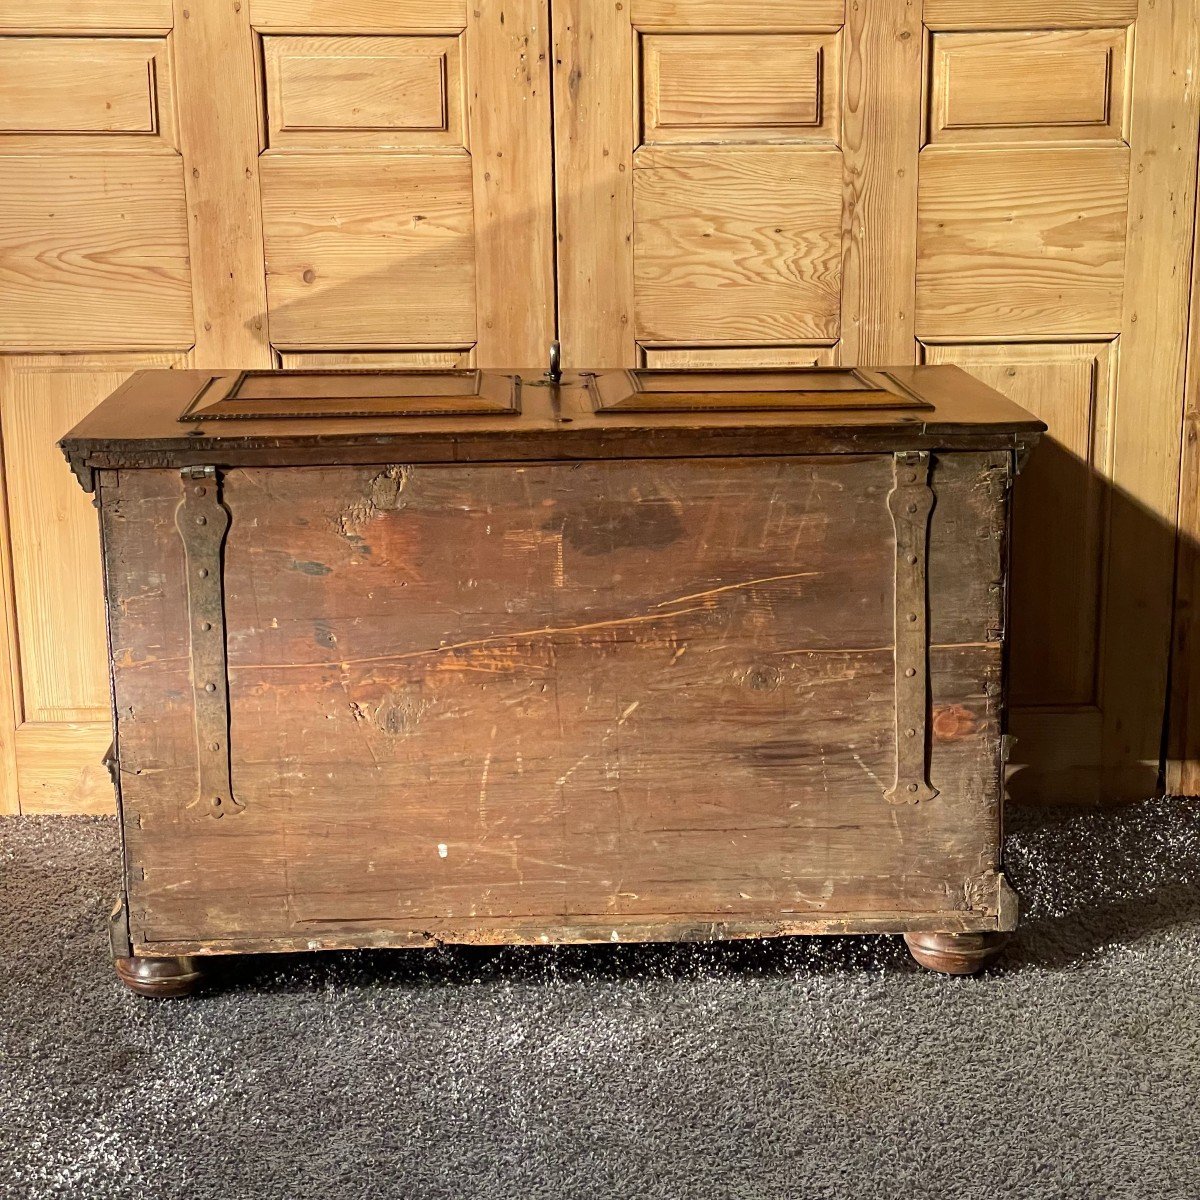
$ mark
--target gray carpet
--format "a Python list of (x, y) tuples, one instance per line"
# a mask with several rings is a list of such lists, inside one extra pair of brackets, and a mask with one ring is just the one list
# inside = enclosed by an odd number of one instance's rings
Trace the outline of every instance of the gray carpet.
[(947, 980), (911, 966), (898, 938), (824, 939), (714, 946), (381, 953), (250, 959), (223, 973), (206, 995), (189, 1001), (145, 1002), (117, 987), (106, 959), (104, 926), (116, 885), (115, 824), (88, 818), (3, 819), (0, 833), (0, 1196), (239, 1198), (442, 1197), (589, 1198), (1050, 1197), (1200, 1197), (1200, 801), (1163, 800), (1121, 812), (1014, 813), (1008, 871), (1027, 903), (1024, 929), (998, 969), (975, 980)]

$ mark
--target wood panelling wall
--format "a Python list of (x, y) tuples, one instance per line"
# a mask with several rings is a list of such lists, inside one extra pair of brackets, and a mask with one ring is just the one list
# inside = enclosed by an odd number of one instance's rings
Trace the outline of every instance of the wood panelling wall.
[(142, 366), (518, 365), (541, 362), (556, 332), (574, 366), (957, 362), (1040, 414), (1052, 432), (1018, 484), (1013, 625), (1013, 793), (1080, 800), (1148, 795), (1158, 787), (1168, 678), (1176, 514), (1182, 511), (1172, 722), (1173, 783), (1200, 791), (1193, 620), (1200, 530), (1194, 355), (1186, 442), (1181, 438), (1194, 229), (1200, 58), (1194, 0), (524, 0), (472, 4), (458, 0), (0, 0), (0, 421), (4, 468), (0, 536), (0, 811), (106, 810), (107, 685), (94, 514), (52, 442), (130, 371)]

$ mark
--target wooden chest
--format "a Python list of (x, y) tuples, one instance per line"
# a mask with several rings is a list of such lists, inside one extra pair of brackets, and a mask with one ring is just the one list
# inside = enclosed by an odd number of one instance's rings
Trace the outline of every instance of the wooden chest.
[(956, 367), (882, 370), (604, 371), (551, 379), (538, 372), (140, 372), (62, 441), (80, 483), (97, 494), (104, 554), (115, 725), (113, 764), (124, 844), (124, 894), (113, 919), (119, 974), (144, 993), (182, 991), (198, 978), (197, 955), (283, 950), (477, 943), (663, 940), (878, 931), (905, 933), (922, 962), (960, 972), (982, 965), (1017, 915), (1000, 863), (1009, 495), (1014, 473), (1042, 424)]

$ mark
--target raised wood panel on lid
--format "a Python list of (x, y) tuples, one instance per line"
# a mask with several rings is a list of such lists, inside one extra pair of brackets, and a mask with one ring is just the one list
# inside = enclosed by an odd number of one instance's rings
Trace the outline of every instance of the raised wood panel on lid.
[(630, 7), (633, 26), (644, 31), (654, 30), (791, 31), (833, 30), (841, 26), (845, 19), (845, 0), (633, 0), (625, 6)]
[(88, 154), (0, 158), (0, 349), (145, 348), (191, 346), (193, 339), (188, 247), (181, 160), (177, 156)]
[(476, 326), (475, 265), (471, 163), (467, 156), (316, 155), (280, 154), (261, 158), (262, 206), (267, 266), (269, 321), (273, 340), (282, 345), (323, 347), (474, 342)]
[(967, 30), (1050, 29), (1124, 26), (1133, 22), (1138, 16), (1138, 0), (924, 0), (923, 18), (926, 26), (932, 29)]
[(650, 143), (670, 142), (835, 140), (839, 70), (836, 35), (735, 34), (721, 35), (649, 35), (642, 37), (642, 101), (643, 141)]
[(54, 152), (86, 145), (94, 147), (125, 145), (141, 149), (175, 146), (174, 104), (171, 92), (171, 71), (166, 39), (96, 38), (20, 38), (0, 38), (0, 147), (6, 152), (33, 147)]
[(1126, 29), (933, 34), (933, 66), (930, 108), (930, 140), (936, 143), (1069, 140), (1121, 140), (1126, 106), (1126, 63), (1130, 39)]
[(723, 148), (645, 147), (635, 157), (633, 218), (636, 336), (644, 341), (673, 343), (794, 341), (837, 337), (839, 320), (842, 159), (838, 152), (804, 147), (764, 146)]
[(1121, 329), (1129, 166), (1127, 147), (1092, 147), (1031, 149), (955, 149), (931, 147), (921, 154), (918, 209), (917, 328), (919, 336), (1035, 336), (1041, 334), (1105, 335)]
[(131, 32), (167, 32), (172, 26), (172, 0), (0, 0), (0, 32), (16, 34), (102, 32), (112, 33)]
[(458, 37), (274, 37), (263, 38), (268, 146), (272, 148), (387, 148), (401, 146), (463, 147), (461, 69)]
[(467, 0), (344, 0), (332, 5), (328, 0), (250, 0), (250, 17), (252, 25), (260, 31), (328, 33), (445, 34), (458, 32), (465, 27), (467, 18)]
[(383, 351), (315, 351), (311, 352), (279, 351), (279, 365), (284, 369), (333, 369), (350, 366), (368, 368), (427, 369), (465, 368), (471, 365), (471, 347), (456, 347), (452, 348), (418, 348)]
[(838, 348), (836, 343), (825, 346), (692, 347), (639, 346), (641, 366), (649, 368), (746, 368), (779, 366), (792, 367), (827, 366), (837, 365)]
[(0, 357), (0, 422), (4, 444), (5, 496), (8, 509), (25, 722), (107, 720), (109, 704), (106, 645), (96, 516), (89, 499), (63, 464), (56, 441), (137, 369), (182, 365), (181, 354), (140, 354), (134, 355)]
[(1110, 421), (1116, 368), (1116, 342), (1053, 344), (936, 345), (924, 348), (927, 363), (955, 363), (1040, 417), (1050, 427), (1016, 483), (1014, 510), (1014, 554), (1011, 613), (1011, 694), (1014, 705), (1085, 706), (1096, 702), (1097, 651), (1106, 502), (1103, 474), (1108, 466)]

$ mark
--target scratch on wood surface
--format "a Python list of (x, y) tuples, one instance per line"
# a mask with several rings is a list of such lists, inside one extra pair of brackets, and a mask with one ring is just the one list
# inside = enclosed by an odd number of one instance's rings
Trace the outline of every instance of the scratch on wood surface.
[(640, 701), (634, 701), (626, 707), (617, 719), (617, 726), (623, 725), (626, 721), (639, 706)]
[(568, 782), (573, 774), (587, 761), (593, 756), (590, 752), (584, 755), (569, 768), (565, 773), (555, 780), (556, 786), (562, 787)]
[(655, 607), (663, 607), (703, 598), (734, 590), (743, 589), (767, 583), (812, 577), (820, 573), (813, 571), (807, 571), (753, 579), (725, 585), (664, 601), (658, 603)]
[(532, 866), (542, 866), (568, 873), (587, 874), (590, 869), (584, 865), (566, 863), (519, 853), (519, 848), (514, 844), (507, 847), (475, 844), (470, 847), (470, 862), (478, 855), (502, 856), (511, 859), (521, 882), (524, 882), (524, 876), (520, 868), (521, 864)]
[(852, 753), (852, 758), (854, 762), (858, 764), (871, 780), (876, 785), (880, 788), (881, 792), (886, 794), (888, 787), (867, 765), (857, 753)]
[(408, 660), (507, 641), (565, 633), (587, 632), (593, 630), (619, 627), (669, 619), (694, 612), (709, 611), (707, 606), (699, 605), (671, 611), (567, 626), (548, 626), (493, 635), (482, 638), (446, 644), (424, 650), (343, 660), (328, 660), (309, 662), (290, 662), (230, 664), (229, 670), (289, 670), (334, 667), (342, 668), (386, 662)]
[(486, 826), (487, 815), (486, 807), (488, 779), (498, 727), (494, 724), (491, 729), (489, 745), (485, 755), (481, 775), (480, 788), (478, 800), (478, 811), (481, 822)]

